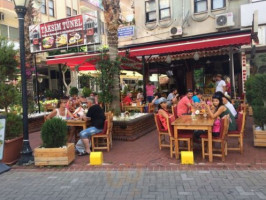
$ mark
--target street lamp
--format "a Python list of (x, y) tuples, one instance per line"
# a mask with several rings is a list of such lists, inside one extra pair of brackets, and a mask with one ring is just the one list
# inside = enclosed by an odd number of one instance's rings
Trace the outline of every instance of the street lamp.
[(29, 4), (30, 0), (13, 0), (15, 5), (15, 10), (18, 16), (19, 26), (19, 34), (20, 54), (21, 75), (22, 87), (22, 97), (23, 117), (23, 147), (21, 153), (21, 157), (19, 161), (18, 162), (20, 165), (28, 163), (31, 161), (33, 161), (32, 150), (29, 143), (28, 122), (28, 112), (27, 91), (26, 75), (25, 62), (25, 54), (24, 33), (24, 18), (27, 11), (27, 8)]

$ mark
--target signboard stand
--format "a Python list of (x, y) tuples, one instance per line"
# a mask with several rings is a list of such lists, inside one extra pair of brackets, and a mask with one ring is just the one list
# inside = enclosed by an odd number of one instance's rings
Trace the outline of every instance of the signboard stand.
[(2, 163), (0, 163), (0, 174), (1, 174), (10, 170), (11, 168), (8, 166)]
[[(0, 116), (0, 160), (2, 160), (3, 156), (4, 145), (5, 137), (5, 133), (6, 121), (6, 117), (4, 116)], [(5, 172), (10, 170), (11, 168), (8, 166), (2, 163), (0, 163), (0, 174), (4, 173)]]

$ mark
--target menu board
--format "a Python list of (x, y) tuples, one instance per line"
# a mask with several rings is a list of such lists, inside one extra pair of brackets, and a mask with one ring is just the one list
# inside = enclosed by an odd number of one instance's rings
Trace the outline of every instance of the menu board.
[(6, 118), (0, 116), (0, 160), (4, 159), (3, 158), (4, 143), (5, 137), (5, 130), (6, 122)]
[(41, 24), (37, 25), (33, 25), (29, 27), (30, 37), (30, 49), (32, 53), (38, 52), (42, 52), (57, 49), (67, 48), (75, 46), (79, 46), (83, 45), (100, 43), (100, 35), (98, 25), (98, 16), (97, 11), (92, 11), (85, 14), (62, 19)]

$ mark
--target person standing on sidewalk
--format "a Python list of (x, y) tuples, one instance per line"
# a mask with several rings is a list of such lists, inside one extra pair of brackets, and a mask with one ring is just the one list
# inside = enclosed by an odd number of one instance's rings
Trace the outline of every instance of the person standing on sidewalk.
[(103, 129), (104, 127), (105, 115), (103, 110), (99, 105), (95, 104), (95, 99), (91, 97), (89, 97), (88, 100), (88, 107), (89, 109), (87, 113), (86, 117), (81, 118), (86, 121), (89, 120), (91, 121), (90, 127), (80, 132), (80, 137), (85, 147), (85, 152), (83, 153), (78, 154), (80, 155), (89, 155), (90, 153), (90, 148), (89, 141), (91, 136), (95, 134), (100, 133)]
[(152, 102), (153, 98), (154, 90), (156, 89), (154, 85), (151, 85), (153, 84), (149, 81), (147, 85), (146, 86), (146, 92), (147, 100), (150, 104)]

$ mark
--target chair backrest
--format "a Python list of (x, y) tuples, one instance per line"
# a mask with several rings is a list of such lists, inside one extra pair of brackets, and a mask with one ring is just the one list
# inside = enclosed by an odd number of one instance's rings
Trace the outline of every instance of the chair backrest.
[(174, 115), (172, 115), (166, 119), (167, 123), (168, 131), (170, 137), (174, 137), (174, 129), (172, 125), (170, 124), (175, 121), (175, 119)]
[(242, 135), (244, 131), (246, 117), (246, 113), (244, 109), (243, 111), (238, 113), (237, 123), (238, 129), (238, 130)]
[(154, 114), (155, 124), (156, 122), (156, 127), (159, 133), (160, 132), (166, 132), (166, 131), (163, 126), (160, 120), (159, 115), (160, 114)]
[(107, 128), (106, 133), (107, 135), (112, 133), (113, 123), (113, 114), (110, 110), (109, 112), (105, 113), (107, 124)]
[(220, 136), (221, 139), (224, 139), (226, 136), (228, 132), (229, 124), (229, 115), (225, 115), (221, 120)]
[(105, 120), (104, 123), (104, 127), (102, 131), (103, 134), (107, 134), (108, 126), (108, 120)]
[(152, 103), (148, 103), (148, 113), (153, 113), (155, 109), (155, 105)]
[(177, 105), (175, 105), (171, 107), (172, 111), (173, 116), (174, 114), (175, 119), (179, 118), (178, 117), (177, 112)]

